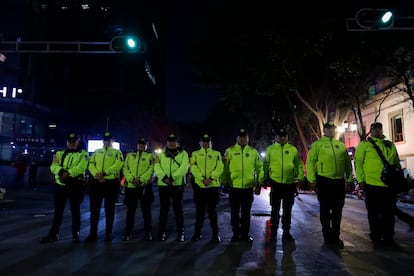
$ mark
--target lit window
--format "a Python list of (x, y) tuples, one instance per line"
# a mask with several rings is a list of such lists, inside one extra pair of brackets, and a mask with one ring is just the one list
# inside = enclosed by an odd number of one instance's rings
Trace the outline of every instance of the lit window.
[(391, 118), (391, 123), (392, 141), (395, 142), (400, 142), (404, 141), (403, 130), (403, 119), (401, 114), (399, 114), (392, 117)]

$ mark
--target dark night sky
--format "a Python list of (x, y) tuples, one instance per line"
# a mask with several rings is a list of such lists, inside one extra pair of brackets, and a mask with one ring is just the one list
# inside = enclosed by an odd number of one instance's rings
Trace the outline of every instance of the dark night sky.
[[(168, 37), (165, 90), (166, 94), (165, 103), (167, 116), (173, 121), (182, 122), (193, 122), (202, 123), (207, 117), (213, 106), (218, 100), (218, 92), (209, 90), (198, 86), (196, 82), (196, 75), (193, 68), (190, 63), (190, 51), (193, 43), (201, 39), (204, 26), (207, 17), (214, 17), (218, 9), (222, 8), (219, 0), (208, 1), (188, 0), (177, 1), (169, 0), (168, 5), (167, 35)], [(343, 14), (353, 9), (348, 7), (354, 1), (346, 1), (335, 4), (336, 8), (323, 7), (323, 9), (310, 3), (305, 3), (298, 8), (293, 4), (286, 4), (274, 3), (273, 7), (268, 14), (272, 20), (278, 20), (283, 24), (290, 24), (295, 21), (311, 20), (320, 20), (324, 17), (335, 17), (338, 13), (343, 19)], [(93, 92), (94, 87), (85, 88), (85, 93), (96, 93), (95, 100), (101, 99), (104, 95), (100, 94), (98, 89)], [(106, 76), (101, 78), (101, 82), (96, 76), (91, 76), (90, 80), (96, 81), (97, 85), (110, 77)], [(106, 87), (107, 93), (114, 93), (111, 87)], [(240, 2), (233, 1), (236, 9)], [(254, 17), (246, 17), (246, 20), (254, 20)], [(0, 30), (0, 32), (7, 34), (7, 30)], [(6, 37), (7, 41), (15, 38)], [(106, 86), (112, 86), (116, 88), (116, 85), (109, 84)], [(113, 68), (119, 65), (114, 64)]]
[(198, 1), (184, 0), (182, 1), (172, 1), (169, 6), (168, 29), (168, 53), (166, 89), (166, 112), (168, 117), (178, 122), (192, 122), (201, 123), (207, 118), (212, 107), (218, 100), (218, 92), (201, 87), (196, 82), (196, 76), (193, 68), (190, 63), (190, 53), (192, 44), (200, 38), (202, 26), (208, 11), (207, 3)]
[[(199, 87), (196, 83), (195, 75), (188, 61), (190, 49), (193, 42), (199, 40), (203, 34), (202, 31), (207, 17), (214, 17), (217, 10), (221, 8), (220, 1), (211, 1), (205, 2), (194, 0), (185, 0), (181, 1), (174, 1), (169, 6), (169, 35), (168, 54), (169, 58), (167, 66), (167, 83), (166, 111), (169, 117), (177, 121), (196, 122), (202, 122), (209, 113), (214, 103), (218, 102), (218, 92)], [(345, 33), (345, 18), (353, 17), (358, 9), (369, 7), (398, 7), (400, 1), (395, 1), (391, 4), (387, 1), (379, 1), (370, 0), (366, 1), (346, 1), (336, 2), (334, 6), (323, 3), (305, 2), (298, 5), (294, 3), (275, 3), (263, 5), (251, 3), (251, 14), (246, 13), (246, 20), (254, 20), (254, 10), (265, 10), (268, 17), (275, 22), (279, 22), (280, 26), (288, 29), (292, 26), (298, 25), (303, 27), (302, 32), (309, 31), (316, 22), (327, 21), (326, 25), (330, 25)], [(234, 1), (235, 12), (240, 5), (245, 2)], [(227, 17), (232, 20), (231, 14)], [(407, 9), (403, 8), (400, 12)]]

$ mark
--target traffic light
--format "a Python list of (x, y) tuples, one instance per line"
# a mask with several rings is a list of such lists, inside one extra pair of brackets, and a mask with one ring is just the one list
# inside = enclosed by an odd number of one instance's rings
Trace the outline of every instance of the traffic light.
[(392, 10), (388, 9), (370, 8), (364, 8), (359, 10), (356, 14), (355, 18), (356, 22), (360, 27), (364, 29), (377, 30), (385, 30), (393, 28), (395, 16)]
[(113, 51), (117, 52), (132, 53), (137, 52), (140, 50), (141, 46), (141, 42), (137, 37), (133, 36), (115, 36), (110, 42), (110, 49)]

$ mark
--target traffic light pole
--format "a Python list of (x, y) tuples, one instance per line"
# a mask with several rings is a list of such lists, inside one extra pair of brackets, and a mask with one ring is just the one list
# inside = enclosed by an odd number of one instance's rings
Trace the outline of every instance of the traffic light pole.
[[(111, 49), (111, 42), (84, 42), (62, 41), (0, 41), (0, 53), (45, 53), (43, 54), (54, 53), (58, 54), (60, 53), (89, 54), (120, 54), (120, 52), (117, 52)], [(141, 42), (142, 44), (139, 50), (135, 52), (127, 52), (130, 53), (140, 53), (142, 54), (147, 52), (146, 42)]]
[(348, 32), (359, 32), (370, 31), (368, 32), (377, 31), (410, 31), (414, 30), (414, 17), (409, 16), (411, 17), (406, 16), (408, 17), (396, 17), (394, 22), (394, 26), (390, 28), (386, 29), (374, 28), (363, 28), (357, 24), (357, 22), (356, 18), (347, 18), (346, 21), (346, 28)]

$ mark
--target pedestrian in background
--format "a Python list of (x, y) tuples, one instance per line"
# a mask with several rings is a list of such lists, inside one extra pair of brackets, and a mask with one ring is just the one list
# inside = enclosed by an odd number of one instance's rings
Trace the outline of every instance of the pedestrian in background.
[(250, 227), (251, 209), (254, 197), (253, 193), (259, 194), (261, 186), (264, 178), (263, 165), (258, 152), (255, 148), (249, 146), (249, 136), (246, 129), (240, 129), (236, 139), (236, 144), (226, 149), (224, 156), (224, 163), (223, 182), (228, 186), (229, 192), (229, 201), (231, 209), (231, 224), (233, 233), (232, 242), (245, 241), (249, 243), (253, 241), (253, 237), (249, 236)]
[(280, 219), (280, 208), (282, 205), (282, 230), (283, 228), (282, 240), (289, 241), (293, 241), (295, 240), (290, 233), (291, 223), (291, 214), (295, 196), (297, 191), (297, 182), (301, 183), (304, 177), (303, 164), (298, 151), (296, 147), (288, 143), (288, 136), (284, 128), (276, 130), (275, 142), (266, 149), (264, 164), (265, 180), (271, 187), (270, 197), (271, 213), (271, 241), (277, 241), (277, 232)]
[(178, 146), (178, 137), (174, 134), (168, 134), (167, 143), (165, 149), (160, 154), (156, 156), (154, 169), (157, 179), (158, 190), (160, 201), (159, 226), (159, 238), (162, 242), (168, 239), (167, 231), (166, 227), (170, 205), (172, 203), (175, 216), (176, 232), (176, 241), (181, 242), (185, 242), (184, 227), (183, 204), (184, 180), (189, 164), (189, 158), (188, 154), (185, 150)]
[(220, 199), (220, 178), (222, 174), (224, 166), (220, 152), (212, 149), (212, 145), (211, 138), (208, 134), (204, 134), (200, 140), (200, 149), (192, 152), (190, 160), (190, 170), (194, 180), (193, 189), (194, 187), (194, 200), (196, 208), (196, 217), (194, 234), (191, 238), (194, 242), (202, 238), (201, 231), (204, 221), (205, 213), (207, 212), (209, 218), (212, 231), (212, 241), (219, 244), (221, 240), (219, 233), (217, 214), (217, 205)]
[(24, 188), (24, 182), (25, 176), (27, 169), (27, 165), (24, 159), (20, 156), (19, 156), (16, 161), (12, 163), (12, 165), (15, 169), (15, 187), (18, 188)]
[(104, 202), (105, 215), (106, 221), (104, 241), (108, 242), (112, 241), (112, 234), (115, 211), (115, 204), (119, 195), (120, 185), (120, 175), (124, 162), (122, 152), (119, 150), (112, 147), (113, 139), (110, 132), (105, 132), (103, 139), (103, 148), (97, 149), (91, 156), (88, 168), (90, 175), (89, 193), (90, 205), (90, 234), (86, 237), (85, 242), (92, 242), (97, 240), (99, 217), (100, 219), (100, 211), (103, 200)]
[(29, 187), (33, 189), (36, 189), (37, 181), (36, 183), (37, 178), (37, 174), (38, 166), (36, 162), (35, 161), (31, 161), (29, 168)]
[(74, 133), (70, 133), (67, 138), (66, 149), (64, 150), (57, 151), (49, 170), (53, 173), (55, 181), (54, 202), (54, 211), (53, 222), (47, 236), (43, 237), (40, 241), (42, 243), (56, 242), (59, 238), (59, 232), (64, 210), (67, 200), (69, 200), (69, 204), (72, 217), (72, 243), (80, 243), (80, 229), (81, 223), (80, 206), (84, 199), (85, 187), (83, 180), (88, 164), (88, 154), (86, 151), (78, 149), (79, 141), (79, 137)]
[(311, 144), (306, 161), (307, 177), (310, 183), (311, 189), (316, 190), (318, 199), (320, 206), (320, 220), (322, 227), (322, 231), (325, 244), (343, 248), (344, 244), (340, 237), (340, 228), (342, 217), (342, 212), (345, 201), (345, 190), (346, 182), (353, 182), (351, 161), (344, 143), (335, 139), (336, 127), (333, 121), (328, 121), (324, 126), (324, 135), (318, 140)]
[(396, 193), (389, 187), (385, 184), (381, 178), (382, 171), (384, 166), (383, 162), (373, 144), (376, 144), (383, 154), (386, 159), (390, 164), (400, 166), (400, 161), (397, 150), (394, 143), (384, 138), (382, 124), (377, 121), (370, 126), (370, 135), (368, 139), (360, 142), (356, 149), (355, 156), (356, 175), (360, 187), (364, 190), (365, 196), (365, 201), (370, 229), (370, 238), (375, 248), (384, 246), (387, 247), (399, 247), (394, 239), (395, 215), (399, 215), (396, 205)]
[(151, 205), (154, 199), (152, 190), (153, 162), (153, 157), (152, 153), (147, 151), (147, 140), (144, 138), (139, 138), (137, 145), (137, 151), (128, 153), (126, 156), (123, 168), (125, 194), (124, 203), (127, 209), (125, 223), (126, 221), (125, 232), (122, 237), (122, 241), (128, 241), (133, 239), (132, 231), (134, 226), (137, 206), (139, 201), (143, 218), (145, 236), (146, 240), (151, 241), (152, 239), (152, 218)]

